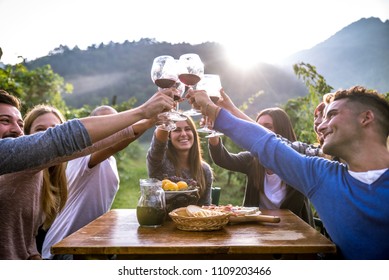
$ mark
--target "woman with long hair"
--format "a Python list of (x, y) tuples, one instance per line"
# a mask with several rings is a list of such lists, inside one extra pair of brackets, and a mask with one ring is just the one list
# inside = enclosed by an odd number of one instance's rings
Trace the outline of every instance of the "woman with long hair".
[[(313, 216), (309, 201), (305, 196), (281, 180), (279, 176), (263, 166), (257, 158), (247, 151), (243, 151), (236, 154), (230, 153), (223, 144), (221, 138), (217, 137), (209, 138), (209, 148), (210, 154), (214, 162), (219, 166), (226, 169), (246, 174), (247, 180), (243, 204), (244, 206), (257, 207), (261, 209), (278, 209), (285, 208), (290, 210), (300, 217), (309, 224), (313, 226)], [(287, 139), (292, 142), (296, 141), (296, 137), (289, 117), (283, 109), (274, 107), (260, 111), (255, 121), (276, 134)]]
[[(44, 170), (43, 174), (42, 203), (42, 207), (44, 215), (44, 222), (42, 226), (43, 230), (47, 230), (55, 218), (57, 214), (65, 205), (67, 198), (67, 196), (66, 162), (50, 167)], [(57, 109), (48, 105), (37, 105), (27, 113), (24, 122), (24, 133), (27, 135), (37, 133), (59, 124), (66, 122), (64, 115)]]
[[(67, 163), (63, 162), (49, 167), (43, 170), (43, 183), (41, 191), (41, 205), (43, 213), (43, 223), (40, 227), (36, 239), (38, 250), (41, 254), (41, 250), (44, 239), (49, 228), (55, 219), (57, 215), (65, 206), (68, 194), (66, 172), (66, 167)], [(45, 131), (49, 128), (65, 122), (65, 118), (59, 110), (49, 105), (37, 105), (26, 114), (24, 121), (24, 133), (27, 135)]]
[(188, 116), (187, 120), (176, 122), (176, 128), (170, 132), (158, 126), (155, 131), (147, 155), (147, 165), (149, 177), (156, 178), (162, 180), (167, 176), (175, 176), (187, 179), (192, 179), (196, 181), (199, 188), (200, 197), (197, 205), (209, 205), (211, 202), (211, 189), (213, 181), (213, 173), (211, 167), (203, 160), (199, 137), (197, 133), (195, 125), (192, 119)]

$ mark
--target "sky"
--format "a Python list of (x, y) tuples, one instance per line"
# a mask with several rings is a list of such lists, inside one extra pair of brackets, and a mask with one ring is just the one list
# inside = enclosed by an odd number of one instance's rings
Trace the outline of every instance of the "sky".
[(72, 49), (76, 45), (82, 50), (94, 44), (114, 42), (137, 41), (142, 38), (153, 38), (161, 42), (199, 44), (205, 42), (218, 42), (225, 46), (232, 62), (242, 66), (260, 61), (274, 63), (298, 51), (311, 48), (332, 36), (343, 28), (362, 18), (376, 17), (384, 21), (389, 20), (389, 0), (224, 0), (199, 0), (193, 1), (179, 0), (30, 0), (0, 0), (0, 46), (3, 52), (2, 62), (6, 64), (14, 64), (21, 61), (20, 56), (29, 61), (47, 55), (50, 51), (61, 45), (65, 45)]

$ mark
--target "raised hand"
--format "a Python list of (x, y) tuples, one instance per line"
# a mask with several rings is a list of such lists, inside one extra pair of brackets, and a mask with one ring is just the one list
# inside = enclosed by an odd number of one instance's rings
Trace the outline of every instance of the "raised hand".
[(155, 117), (157, 115), (162, 112), (166, 112), (174, 108), (175, 104), (173, 97), (178, 94), (177, 89), (173, 88), (169, 88), (167, 89), (163, 89), (157, 92), (148, 100), (143, 104), (140, 107), (141, 110), (143, 114), (143, 117), (148, 119), (151, 118)]
[(206, 115), (205, 109), (207, 104), (211, 103), (213, 104), (209, 96), (206, 92), (205, 90), (195, 90), (189, 89), (185, 97), (192, 106), (193, 108), (201, 110), (203, 115)]

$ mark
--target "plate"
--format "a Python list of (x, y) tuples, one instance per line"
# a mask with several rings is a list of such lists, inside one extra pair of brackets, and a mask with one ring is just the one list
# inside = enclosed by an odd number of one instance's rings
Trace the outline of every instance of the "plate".
[(198, 190), (196, 189), (192, 189), (194, 190), (188, 190), (172, 191), (165, 191), (165, 194), (177, 194), (188, 193), (192, 193)]

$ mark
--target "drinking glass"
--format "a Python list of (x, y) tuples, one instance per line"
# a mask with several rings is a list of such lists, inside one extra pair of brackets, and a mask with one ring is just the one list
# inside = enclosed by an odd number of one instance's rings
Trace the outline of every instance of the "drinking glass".
[[(178, 79), (178, 69), (177, 60), (174, 59), (174, 57), (167, 55), (163, 55), (155, 58), (152, 65), (151, 70), (151, 78), (155, 85), (157, 85), (159, 89), (174, 87), (178, 88), (182, 84)], [(169, 131), (176, 128), (175, 127), (174, 121), (181, 121), (186, 120), (186, 116), (180, 113), (175, 110), (170, 110), (172, 111), (165, 112), (158, 115), (158, 119), (157, 125), (164, 129)], [(176, 96), (175, 94), (174, 99), (177, 101), (181, 99), (181, 96)], [(179, 95), (183, 95), (183, 87), (181, 87), (182, 91)]]
[(165, 55), (154, 58), (151, 69), (151, 78), (154, 83), (160, 88), (170, 88), (175, 84), (178, 79), (178, 75), (176, 66), (176, 62), (173, 56)]
[[(181, 82), (185, 85), (187, 89), (194, 87), (202, 78), (204, 75), (204, 65), (199, 56), (199, 55), (192, 53), (188, 53), (180, 56), (178, 62), (179, 68), (178, 77)], [(183, 113), (186, 115), (193, 116), (197, 116), (202, 114), (193, 108)]]
[[(205, 74), (203, 78), (200, 80), (196, 86), (196, 90), (205, 90), (208, 95), (212, 101), (216, 104), (216, 103), (221, 96), (220, 91), (222, 87), (221, 84), (220, 76), (215, 74)], [(223, 135), (223, 133), (215, 131), (215, 130), (209, 128), (208, 125), (208, 118), (206, 115), (204, 125), (202, 128), (197, 129), (198, 132), (208, 133), (210, 134), (205, 137), (207, 138), (219, 136)]]

